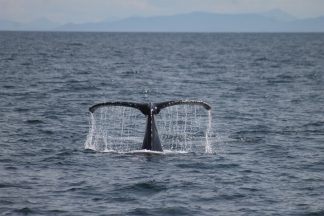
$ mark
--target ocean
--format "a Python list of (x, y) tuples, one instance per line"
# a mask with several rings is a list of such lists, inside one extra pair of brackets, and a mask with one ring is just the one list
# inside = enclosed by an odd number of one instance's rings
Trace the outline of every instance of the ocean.
[[(316, 33), (108, 33), (29, 32), (0, 32), (0, 215), (324, 215), (324, 34)], [(212, 135), (209, 141), (215, 151), (211, 153), (194, 152), (168, 154), (122, 153), (97, 152), (84, 148), (89, 130), (89, 107), (97, 103), (109, 101), (157, 102), (180, 99), (203, 100), (212, 106)]]

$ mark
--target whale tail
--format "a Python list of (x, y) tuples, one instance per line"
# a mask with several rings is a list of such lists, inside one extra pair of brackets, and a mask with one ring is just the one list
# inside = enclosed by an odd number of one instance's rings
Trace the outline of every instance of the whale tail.
[(156, 127), (154, 115), (159, 114), (161, 110), (167, 107), (186, 104), (193, 105), (198, 105), (203, 107), (207, 110), (211, 110), (211, 106), (206, 103), (202, 101), (190, 100), (178, 100), (176, 101), (169, 101), (158, 103), (144, 103), (124, 102), (120, 101), (114, 102), (109, 102), (101, 103), (91, 106), (89, 109), (90, 112), (93, 113), (99, 108), (105, 106), (121, 106), (134, 108), (138, 110), (147, 117), (145, 134), (143, 142), (142, 149), (145, 149), (155, 151), (163, 151), (160, 139), (158, 133), (157, 127)]

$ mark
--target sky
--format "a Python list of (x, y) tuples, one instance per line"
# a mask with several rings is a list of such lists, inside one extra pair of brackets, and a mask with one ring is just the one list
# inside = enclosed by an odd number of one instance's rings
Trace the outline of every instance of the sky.
[(8, 20), (22, 22), (28, 22), (36, 19), (45, 18), (62, 24), (71, 22), (74, 23), (93, 22), (105, 20), (112, 20), (118, 18), (124, 18), (134, 16), (148, 16), (169, 15), (185, 13), (196, 11), (200, 11), (220, 13), (255, 13), (262, 12), (274, 9), (280, 9), (289, 14), (298, 18), (304, 18), (324, 16), (324, 0), (0, 0), (0, 20)]

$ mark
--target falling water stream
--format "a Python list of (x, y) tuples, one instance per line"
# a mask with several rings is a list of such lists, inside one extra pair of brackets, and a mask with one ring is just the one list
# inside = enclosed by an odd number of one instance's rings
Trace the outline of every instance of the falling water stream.
[[(100, 107), (96, 112), (90, 114), (90, 121), (89, 132), (85, 144), (85, 148), (101, 152), (116, 152), (121, 153), (132, 152), (136, 152), (141, 149), (145, 130), (146, 118), (142, 113), (135, 109), (127, 107), (115, 106)], [(179, 152), (183, 153), (192, 152), (200, 152), (211, 153), (214, 151), (209, 139), (211, 132), (211, 112), (201, 107), (193, 105), (178, 105), (163, 109), (160, 113), (156, 115), (156, 123), (164, 152)]]

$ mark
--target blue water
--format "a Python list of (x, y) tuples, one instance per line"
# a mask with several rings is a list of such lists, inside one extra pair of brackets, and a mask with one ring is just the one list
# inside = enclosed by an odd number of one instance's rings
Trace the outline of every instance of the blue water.
[[(242, 34), (138, 33), (78, 33), (0, 32), (0, 215), (197, 215), (324, 215), (324, 34)], [(198, 153), (157, 155), (101, 153), (85, 150), (84, 146), (89, 126), (88, 108), (98, 102), (121, 100), (144, 102), (156, 102), (174, 99), (197, 99), (207, 101), (212, 107), (212, 126), (214, 133), (211, 141), (216, 151), (212, 154)]]

